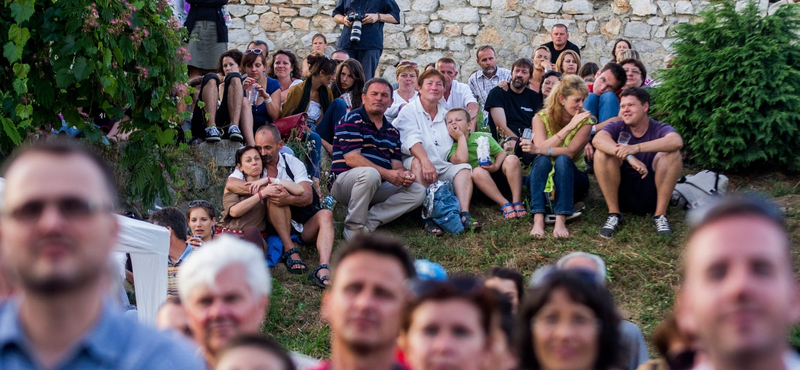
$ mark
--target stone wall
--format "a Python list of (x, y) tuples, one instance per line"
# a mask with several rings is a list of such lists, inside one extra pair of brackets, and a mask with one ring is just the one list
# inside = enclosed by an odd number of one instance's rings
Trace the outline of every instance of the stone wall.
[[(432, 62), (443, 56), (450, 56), (461, 64), (459, 78), (463, 83), (478, 67), (475, 60), (477, 47), (484, 44), (492, 44), (497, 51), (499, 64), (507, 69), (517, 57), (531, 57), (532, 51), (537, 45), (550, 41), (549, 32), (553, 24), (564, 23), (569, 27), (571, 41), (580, 47), (583, 62), (594, 62), (601, 65), (610, 60), (610, 52), (615, 38), (629, 39), (642, 56), (648, 71), (660, 69), (673, 41), (669, 35), (677, 24), (687, 22), (706, 4), (704, 0), (517, 0), (396, 0), (401, 10), (400, 25), (386, 24), (384, 30), (384, 47), (380, 74), (394, 82), (394, 67), (400, 60), (411, 59), (422, 65)], [(228, 8), (234, 20), (229, 32), (231, 46), (243, 49), (251, 39), (261, 39), (268, 42), (270, 49), (287, 48), (304, 57), (310, 51), (311, 37), (318, 32), (324, 34), (329, 42), (329, 51), (333, 51), (342, 28), (330, 17), (337, 0), (231, 0)], [(768, 0), (760, 0), (766, 6)]]

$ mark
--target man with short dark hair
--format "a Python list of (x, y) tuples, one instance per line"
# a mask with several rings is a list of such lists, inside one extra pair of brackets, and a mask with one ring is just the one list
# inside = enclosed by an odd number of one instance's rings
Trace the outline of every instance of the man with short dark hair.
[(338, 48), (347, 51), (350, 57), (358, 60), (362, 65), (366, 81), (373, 78), (382, 53), (384, 37), (383, 33), (384, 23), (398, 24), (400, 17), (400, 10), (395, 0), (339, 0), (333, 11), (333, 17), (336, 23), (344, 25), (338, 43)]
[[(648, 117), (650, 98), (646, 90), (636, 87), (624, 89), (621, 95), (620, 109), (622, 120), (610, 122), (593, 138), (593, 144), (596, 149), (594, 157), (594, 172), (608, 207), (609, 213), (607, 220), (600, 230), (600, 236), (610, 239), (623, 220), (621, 210), (642, 214), (654, 212), (653, 220), (658, 236), (670, 236), (672, 232), (665, 214), (682, 168), (682, 159), (680, 151), (683, 144), (682, 138), (671, 126)], [(621, 136), (630, 137), (627, 144), (617, 144)]]
[(168, 229), (170, 233), (170, 244), (168, 253), (167, 280), (167, 298), (178, 297), (177, 278), (178, 269), (184, 260), (189, 257), (194, 248), (186, 242), (187, 236), (186, 220), (182, 212), (176, 208), (172, 207), (165, 207), (153, 213), (149, 218), (149, 222), (155, 225), (162, 226)]
[(558, 23), (552, 27), (550, 35), (552, 41), (544, 44), (549, 50), (551, 55), (551, 64), (554, 65), (561, 53), (565, 50), (571, 50), (576, 52), (580, 57), (580, 50), (577, 45), (569, 41), (569, 35), (568, 28), (565, 24)]
[(261, 40), (252, 40), (248, 45), (246, 50), (249, 50), (260, 49), (264, 55), (265, 60), (270, 60), (268, 59), (269, 51), (269, 47), (267, 43), (265, 41)]
[(619, 100), (616, 94), (627, 82), (625, 70), (619, 64), (609, 62), (601, 69), (600, 73), (593, 84), (589, 86), (590, 93), (584, 101), (584, 108), (590, 112), (596, 117), (599, 125), (592, 129), (593, 133), (602, 129), (609, 119), (618, 117), (619, 110)]
[(788, 341), (791, 332), (800, 317), (800, 291), (792, 264), (792, 246), (782, 213), (775, 204), (751, 196), (729, 195), (709, 207), (700, 209), (689, 215), (690, 231), (683, 258), (683, 278), (677, 301), (676, 316), (679, 328), (698, 337), (706, 361), (694, 368), (698, 370), (750, 370), (769, 369), (800, 370), (800, 359)]
[(468, 80), (468, 84), (474, 96), (484, 108), (484, 112), (483, 116), (485, 121), (488, 120), (489, 113), (487, 108), (485, 107), (490, 90), (497, 86), (500, 81), (509, 81), (511, 77), (511, 71), (497, 66), (496, 54), (494, 48), (490, 45), (483, 45), (478, 50), (476, 54), (476, 60), (481, 69), (473, 73)]
[(512, 63), (512, 76), (507, 90), (497, 87), (493, 88), (489, 93), (485, 107), (489, 112), (489, 126), (493, 137), (499, 141), (506, 137), (512, 137), (517, 138), (521, 136), (525, 128), (531, 128), (534, 115), (542, 108), (542, 95), (528, 88), (529, 83), (533, 70), (533, 63), (528, 58), (521, 58)]
[(475, 131), (476, 129), (477, 115), (479, 107), (475, 99), (469, 86), (456, 80), (458, 74), (456, 62), (452, 58), (446, 57), (442, 57), (436, 63), (436, 69), (444, 75), (445, 79), (445, 83), (444, 90), (441, 102), (445, 111), (455, 108), (459, 108), (466, 109), (470, 116), (470, 130)]
[(400, 133), (384, 116), (385, 111), (391, 106), (393, 93), (391, 84), (387, 80), (380, 78), (374, 78), (366, 83), (362, 96), (363, 106), (348, 113), (336, 127), (333, 145), (333, 157), (331, 169), (334, 179), (331, 193), (336, 200), (348, 208), (343, 235), (346, 240), (359, 232), (372, 232), (378, 227), (389, 222), (421, 205), (425, 195), (425, 188), (415, 181), (415, 175), (403, 167), (401, 154)]
[(20, 293), (0, 305), (0, 369), (165, 369), (201, 369), (202, 365), (189, 348), (162, 333), (127, 319), (108, 299), (108, 283), (111, 276), (108, 266), (111, 251), (117, 243), (120, 226), (114, 213), (116, 190), (113, 173), (104, 161), (88, 150), (69, 142), (58, 141), (36, 144), (16, 151), (4, 173), (6, 181), (0, 209), (0, 249), (3, 268), (15, 276)]
[(333, 52), (330, 57), (331, 59), (336, 61), (340, 63), (350, 58), (349, 53), (348, 55), (347, 51), (343, 50), (340, 49)]
[(387, 236), (378, 234), (360, 234), (345, 243), (340, 249), (334, 261), (334, 276), (332, 288), (324, 293), (322, 304), (322, 316), (329, 322), (331, 329), (331, 360), (314, 370), (354, 370), (358, 369), (389, 370), (403, 369), (395, 360), (396, 341), (400, 332), (402, 311), (408, 299), (407, 282), (416, 275), (413, 263), (401, 242)]

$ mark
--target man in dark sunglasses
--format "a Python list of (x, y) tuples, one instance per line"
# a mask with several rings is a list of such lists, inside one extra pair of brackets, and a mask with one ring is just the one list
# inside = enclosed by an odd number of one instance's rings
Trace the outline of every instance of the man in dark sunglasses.
[(113, 212), (116, 189), (113, 172), (103, 160), (87, 150), (67, 142), (58, 141), (38, 144), (17, 151), (4, 173), (6, 182), (0, 210), (0, 252), (3, 268), (15, 277), (21, 293), (0, 306), (0, 369), (201, 369), (202, 365), (189, 348), (165, 335), (129, 320), (109, 301), (111, 274), (109, 263), (110, 253), (118, 241), (119, 224)]

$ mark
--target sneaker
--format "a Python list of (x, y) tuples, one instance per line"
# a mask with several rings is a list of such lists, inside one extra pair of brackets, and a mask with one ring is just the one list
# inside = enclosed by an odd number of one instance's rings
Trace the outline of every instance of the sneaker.
[(210, 142), (219, 142), (221, 139), (221, 135), (219, 129), (215, 126), (210, 126), (205, 129), (205, 132), (206, 136), (205, 141)]
[(350, 229), (346, 227), (345, 227), (342, 234), (343, 234), (343, 239), (346, 240), (350, 240), (350, 239), (358, 234), (366, 232), (366, 229), (363, 227), (356, 229)]
[(237, 142), (241, 142), (243, 141), (243, 137), (241, 132), (238, 126), (233, 126), (233, 125), (229, 127), (227, 131), (230, 139)]
[(658, 236), (668, 236), (672, 235), (672, 231), (669, 224), (668, 220), (664, 214), (659, 216), (653, 216), (653, 220), (656, 230)]
[(600, 231), (600, 236), (604, 238), (611, 238), (615, 232), (616, 228), (622, 223), (622, 214), (609, 214), (607, 219)]

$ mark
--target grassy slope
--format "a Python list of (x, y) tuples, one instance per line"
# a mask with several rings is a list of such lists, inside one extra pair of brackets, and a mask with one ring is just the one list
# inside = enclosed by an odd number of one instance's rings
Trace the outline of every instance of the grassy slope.
[[(605, 220), (606, 206), (592, 176), (592, 188), (586, 200), (586, 211), (581, 219), (569, 225), (572, 237), (566, 240), (549, 237), (539, 241), (527, 236), (532, 223), (530, 218), (507, 222), (503, 220), (495, 205), (486, 203), (475, 204), (472, 208), (474, 216), (483, 223), (484, 229), (473, 233), (437, 238), (424, 234), (418, 226), (415, 215), (407, 215), (382, 229), (403, 238), (415, 258), (426, 258), (440, 263), (451, 273), (480, 273), (489, 266), (498, 265), (516, 268), (528, 277), (537, 268), (544, 264), (553, 263), (560, 257), (572, 251), (580, 250), (598, 254), (608, 263), (609, 286), (626, 317), (640, 326), (647, 338), (673, 304), (674, 294), (679, 282), (679, 258), (686, 235), (684, 221), (685, 211), (670, 208), (668, 216), (676, 235), (670, 238), (659, 238), (655, 234), (650, 217), (626, 215), (625, 224), (613, 239), (605, 240), (598, 236), (599, 227)], [(327, 357), (329, 350), (327, 340), (331, 330), (319, 316), (321, 291), (308, 281), (308, 277), (288, 274), (281, 264), (272, 270), (276, 288), (273, 294), (268, 319), (263, 330), (288, 348), (317, 357)], [(800, 193), (798, 177), (791, 178), (778, 174), (769, 174), (757, 178), (731, 177), (732, 189), (757, 189), (774, 196)], [(800, 232), (796, 231), (800, 215), (799, 207), (789, 206), (790, 229), (795, 243), (800, 239)], [(303, 246), (301, 252), (311, 269), (316, 265), (316, 253), (313, 247)], [(342, 242), (338, 233), (336, 243)], [(341, 231), (341, 225), (337, 223), (337, 231)], [(795, 266), (800, 266), (795, 255)], [(342, 220), (340, 211), (336, 219)]]

